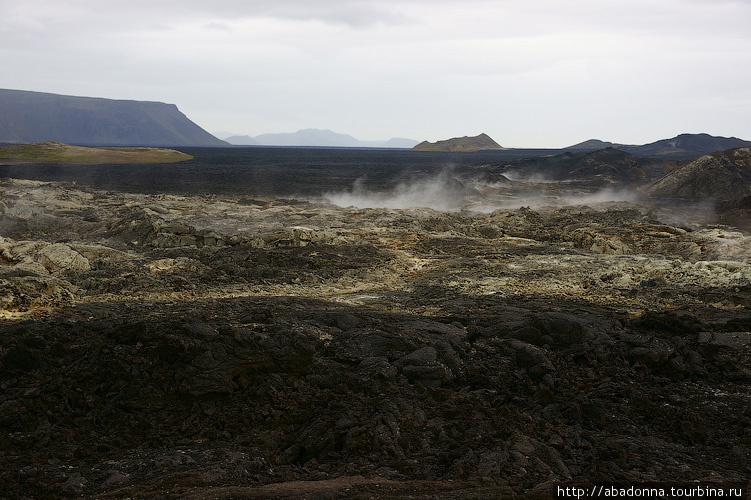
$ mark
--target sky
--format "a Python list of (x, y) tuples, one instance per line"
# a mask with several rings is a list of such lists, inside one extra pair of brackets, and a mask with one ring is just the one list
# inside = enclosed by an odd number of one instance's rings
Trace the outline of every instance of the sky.
[(564, 147), (592, 138), (627, 144), (643, 144), (685, 133), (702, 133), (751, 140), (751, 0), (216, 0), (0, 0), (0, 87), (71, 95), (174, 103), (190, 119), (213, 134), (255, 135), (318, 128), (349, 134), (361, 140), (383, 140), (398, 137), (432, 141), (486, 132), (503, 147)]

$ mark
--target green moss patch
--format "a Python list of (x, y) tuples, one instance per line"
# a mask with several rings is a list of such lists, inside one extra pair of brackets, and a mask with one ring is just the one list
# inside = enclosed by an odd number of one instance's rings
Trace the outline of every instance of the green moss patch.
[(108, 163), (169, 163), (189, 160), (193, 157), (184, 153), (170, 149), (150, 147), (82, 147), (53, 142), (44, 142), (10, 146), (0, 149), (0, 163), (87, 163), (91, 164)]

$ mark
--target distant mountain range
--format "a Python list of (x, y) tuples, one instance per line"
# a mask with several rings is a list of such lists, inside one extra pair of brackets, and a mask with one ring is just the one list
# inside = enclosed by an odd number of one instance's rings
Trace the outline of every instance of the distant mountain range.
[[(670, 139), (665, 139), (642, 145), (628, 145), (604, 141), (597, 139), (591, 139), (557, 151), (584, 152), (613, 148), (635, 156), (654, 157), (669, 159), (687, 159), (718, 151), (741, 147), (751, 147), (751, 142), (733, 137), (729, 138), (703, 134), (682, 134)], [(504, 148), (485, 133), (472, 137), (461, 137), (438, 141), (433, 143), (424, 141), (416, 145), (412, 150), (423, 151), (468, 152), (483, 150), (506, 150), (515, 148)]]
[(395, 138), (382, 141), (365, 141), (359, 140), (348, 134), (337, 133), (327, 129), (305, 129), (292, 133), (270, 133), (252, 137), (245, 135), (237, 135), (228, 137), (223, 140), (233, 145), (297, 146), (318, 147), (372, 147), (395, 148), (411, 148), (419, 142), (411, 139)]
[(260, 145), (258, 141), (247, 135), (232, 135), (234, 136), (225, 137), (223, 140), (231, 145), (242, 146), (251, 146)]
[(426, 141), (420, 143), (412, 148), (416, 151), (436, 151), (459, 152), (468, 152), (484, 150), (500, 150), (505, 149), (483, 132), (481, 135), (471, 137), (467, 136), (438, 141), (433, 143)]
[(56, 142), (79, 145), (136, 146), (226, 146), (227, 143), (216, 138), (190, 120), (173, 104), (154, 102), (67, 96), (40, 92), (0, 89), (0, 142), (13, 143)]
[[(459, 137), (433, 143), (400, 138), (378, 141), (361, 141), (349, 135), (321, 129), (305, 129), (292, 133), (264, 134), (255, 137), (245, 136), (232, 136), (223, 141), (207, 132), (180, 112), (176, 105), (157, 102), (80, 97), (19, 90), (0, 89), (0, 143), (56, 142), (88, 146), (199, 146), (258, 145), (276, 146), (405, 148), (426, 151), (468, 151), (505, 149), (486, 134), (470, 137)], [(706, 134), (682, 134), (670, 139), (665, 139), (643, 145), (627, 145), (592, 139), (564, 149), (574, 152), (599, 150), (610, 147), (638, 156), (687, 159), (718, 151), (751, 146), (751, 142), (733, 137), (717, 137)]]
[(678, 156), (691, 157), (734, 148), (751, 146), (751, 142), (733, 137), (729, 138), (714, 136), (707, 134), (682, 134), (670, 139), (665, 139), (643, 145), (630, 145), (620, 144), (593, 139), (571, 146), (564, 149), (579, 151), (589, 151), (598, 150), (610, 147), (639, 156)]

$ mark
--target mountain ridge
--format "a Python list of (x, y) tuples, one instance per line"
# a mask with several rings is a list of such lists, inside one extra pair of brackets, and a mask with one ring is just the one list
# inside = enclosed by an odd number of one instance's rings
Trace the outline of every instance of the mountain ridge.
[(337, 133), (327, 129), (320, 129), (310, 128), (299, 130), (293, 133), (269, 133), (256, 136), (253, 139), (261, 145), (284, 146), (318, 146), (341, 147), (355, 147), (359, 141), (348, 134)]
[(563, 149), (573, 151), (584, 151), (602, 149), (610, 147), (636, 155), (645, 156), (683, 156), (687, 157), (698, 156), (718, 151), (722, 151), (735, 148), (751, 146), (751, 142), (734, 137), (713, 136), (705, 133), (694, 134), (684, 133), (669, 139), (663, 139), (641, 145), (628, 145), (609, 142), (596, 139), (591, 139)]
[(225, 137), (223, 140), (231, 145), (242, 146), (246, 146), (261, 145), (254, 138), (248, 135), (231, 135), (233, 136)]

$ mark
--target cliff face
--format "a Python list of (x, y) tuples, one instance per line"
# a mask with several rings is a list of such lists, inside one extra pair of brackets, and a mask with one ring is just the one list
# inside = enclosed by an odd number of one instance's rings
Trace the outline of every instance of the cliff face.
[(467, 137), (455, 138), (439, 141), (432, 143), (425, 141), (415, 146), (412, 150), (421, 151), (439, 151), (462, 152), (467, 152), (492, 149), (505, 149), (486, 134), (483, 133), (474, 137)]
[(66, 96), (47, 93), (0, 89), (0, 142), (61, 142), (70, 144), (95, 145), (180, 146), (222, 146), (227, 144), (208, 133), (181, 113), (175, 105), (157, 102), (115, 100), (98, 98)]

